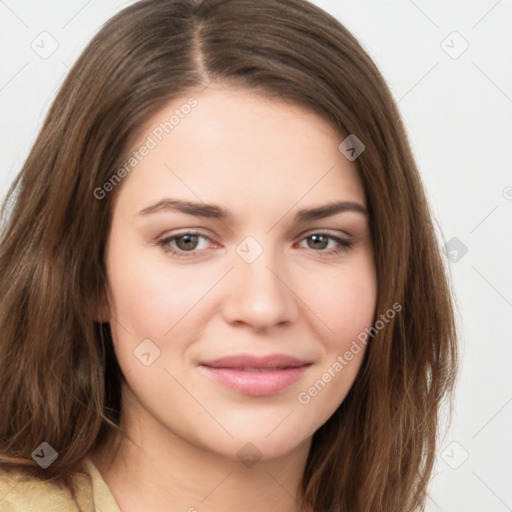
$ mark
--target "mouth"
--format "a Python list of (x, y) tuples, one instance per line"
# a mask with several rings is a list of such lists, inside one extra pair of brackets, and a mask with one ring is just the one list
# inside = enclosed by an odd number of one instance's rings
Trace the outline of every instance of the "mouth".
[(267, 396), (276, 394), (298, 381), (312, 364), (311, 362), (280, 354), (261, 357), (250, 355), (242, 355), (232, 356), (200, 363), (199, 367), (203, 373), (218, 383), (238, 393), (250, 396)]

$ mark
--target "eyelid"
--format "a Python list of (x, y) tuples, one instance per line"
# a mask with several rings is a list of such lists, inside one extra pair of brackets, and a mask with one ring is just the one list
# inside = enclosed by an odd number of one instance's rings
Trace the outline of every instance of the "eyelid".
[[(206, 236), (205, 232), (207, 231), (202, 228), (197, 228), (192, 227), (188, 228), (178, 228), (174, 230), (168, 230), (164, 233), (169, 233), (167, 236), (178, 236), (188, 234), (200, 234)], [(166, 235), (165, 234), (161, 236), (166, 236)]]
[(334, 230), (319, 228), (312, 228), (300, 234), (298, 238), (302, 238), (316, 234), (322, 234), (328, 236), (338, 237), (340, 238), (344, 236), (348, 238), (354, 238), (348, 232), (341, 230)]

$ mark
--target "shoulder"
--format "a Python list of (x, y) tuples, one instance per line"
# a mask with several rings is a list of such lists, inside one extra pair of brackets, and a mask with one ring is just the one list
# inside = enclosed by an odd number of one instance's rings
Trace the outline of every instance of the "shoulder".
[(42, 481), (20, 469), (7, 468), (0, 463), (0, 512), (38, 512), (42, 511), (49, 512), (94, 512), (95, 508), (92, 493), (92, 483), (90, 477), (78, 475), (74, 480), (79, 491), (75, 500), (68, 489), (55, 483)]

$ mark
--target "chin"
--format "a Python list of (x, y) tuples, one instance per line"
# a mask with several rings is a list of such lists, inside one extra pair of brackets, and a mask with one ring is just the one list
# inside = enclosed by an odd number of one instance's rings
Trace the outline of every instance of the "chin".
[[(200, 434), (202, 447), (221, 456), (235, 460), (243, 461), (245, 458), (264, 461), (275, 459), (289, 454), (295, 450), (308, 449), (312, 435), (305, 432), (298, 432), (295, 426), (286, 428), (282, 425), (277, 427), (274, 431), (266, 425), (256, 425), (253, 421), (252, 426), (240, 425), (237, 431), (230, 431), (233, 437), (217, 433), (213, 436), (205, 436), (204, 432)], [(273, 426), (279, 425), (280, 418)]]

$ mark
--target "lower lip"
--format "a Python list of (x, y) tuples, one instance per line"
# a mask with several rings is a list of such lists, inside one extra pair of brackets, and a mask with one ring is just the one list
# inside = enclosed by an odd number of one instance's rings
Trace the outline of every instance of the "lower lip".
[(218, 382), (235, 391), (242, 394), (252, 396), (266, 396), (275, 394), (297, 382), (304, 374), (310, 365), (293, 367), (277, 370), (261, 372), (249, 372), (228, 368), (215, 368), (201, 365), (200, 367), (212, 378)]

